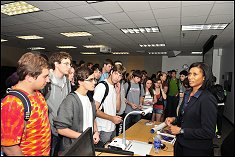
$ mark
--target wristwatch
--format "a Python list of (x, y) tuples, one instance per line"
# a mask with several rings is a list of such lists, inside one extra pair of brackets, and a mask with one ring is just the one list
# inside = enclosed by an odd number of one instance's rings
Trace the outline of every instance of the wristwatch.
[(180, 134), (184, 134), (184, 129), (181, 128), (180, 130)]

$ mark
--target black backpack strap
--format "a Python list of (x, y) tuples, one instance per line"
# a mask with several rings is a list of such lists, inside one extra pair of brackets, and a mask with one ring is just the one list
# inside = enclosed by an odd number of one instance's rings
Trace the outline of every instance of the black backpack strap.
[(125, 97), (126, 99), (129, 92), (131, 85), (130, 81), (126, 82), (128, 83), (128, 85)]
[(46, 101), (49, 97), (51, 92), (51, 81), (47, 83), (45, 87), (41, 90), (41, 92), (43, 95)]
[(139, 97), (141, 97), (141, 83), (137, 83), (139, 84), (140, 94), (139, 92)]
[(8, 92), (4, 97), (8, 95), (12, 95), (20, 99), (21, 100), (24, 107), (24, 120), (27, 121), (29, 120), (31, 113), (31, 104), (29, 98), (22, 92), (18, 90), (9, 90)]
[[(104, 84), (105, 86), (105, 92), (102, 100), (101, 101), (99, 108), (100, 108), (102, 104), (107, 96), (109, 92), (109, 88), (107, 82), (105, 81), (100, 81), (102, 82), (98, 82)], [(103, 108), (100, 110), (104, 112), (104, 109)]]

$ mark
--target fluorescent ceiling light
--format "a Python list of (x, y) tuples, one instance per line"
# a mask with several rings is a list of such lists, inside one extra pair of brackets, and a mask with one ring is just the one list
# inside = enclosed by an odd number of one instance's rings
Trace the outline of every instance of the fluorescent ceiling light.
[(139, 44), (140, 47), (160, 47), (165, 46), (165, 44)]
[(83, 47), (88, 48), (97, 48), (106, 47), (103, 45), (83, 45)]
[(1, 13), (5, 14), (10, 16), (15, 15), (23, 14), (33, 12), (39, 11), (40, 9), (34, 6), (22, 1), (18, 1), (18, 2), (9, 3), (7, 4), (1, 5)]
[(191, 52), (191, 54), (202, 54), (202, 52)]
[(32, 48), (27, 48), (31, 50), (35, 50), (46, 49), (42, 47), (30, 47)]
[(69, 49), (76, 48), (78, 47), (72, 46), (55, 46), (58, 48), (65, 49)]
[(159, 32), (159, 29), (156, 25), (155, 27), (150, 27), (136, 28), (125, 28), (121, 29), (122, 32), (126, 34), (130, 33), (131, 34), (146, 33), (154, 33)]
[(187, 31), (202, 30), (218, 30), (216, 29), (222, 30), (226, 28), (228, 24), (229, 23), (226, 23), (222, 24), (208, 24), (202, 25), (204, 24), (200, 25), (186, 25), (181, 27), (182, 31)]
[(112, 52), (112, 54), (115, 54), (120, 55), (125, 54), (126, 55), (130, 53), (128, 52)]
[(8, 41), (9, 40), (1, 39), (1, 43), (2, 42)]
[(29, 36), (15, 36), (18, 38), (26, 40), (31, 40), (38, 39), (42, 39), (44, 38), (36, 35), (31, 35)]
[(88, 55), (93, 55), (98, 53), (92, 52), (80, 52), (81, 54)]
[(93, 35), (87, 32), (69, 32), (67, 33), (59, 33), (61, 34), (68, 37), (72, 37), (81, 36), (79, 37), (86, 36), (91, 36)]
[(167, 54), (167, 52), (147, 52), (151, 55), (163, 55)]

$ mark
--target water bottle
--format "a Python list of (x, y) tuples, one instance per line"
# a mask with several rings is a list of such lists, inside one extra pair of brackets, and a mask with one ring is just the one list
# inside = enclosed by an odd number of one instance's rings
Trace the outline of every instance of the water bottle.
[(159, 153), (159, 151), (161, 148), (161, 144), (160, 135), (156, 135), (154, 139), (154, 149), (156, 153)]

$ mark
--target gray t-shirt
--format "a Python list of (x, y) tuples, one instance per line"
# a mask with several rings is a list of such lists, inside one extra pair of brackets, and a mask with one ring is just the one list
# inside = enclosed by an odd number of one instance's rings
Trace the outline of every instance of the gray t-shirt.
[[(140, 84), (136, 83), (130, 82), (130, 89), (128, 93), (127, 98), (128, 101), (133, 103), (137, 105), (140, 105), (140, 92), (141, 92), (141, 96), (142, 98), (144, 95), (144, 91), (142, 83), (141, 86), (141, 91), (140, 90), (139, 85)], [(126, 105), (125, 113), (128, 113), (134, 110), (130, 105)], [(128, 84), (129, 83), (125, 83), (124, 85), (125, 93), (127, 92)], [(137, 111), (140, 109), (134, 109)]]

